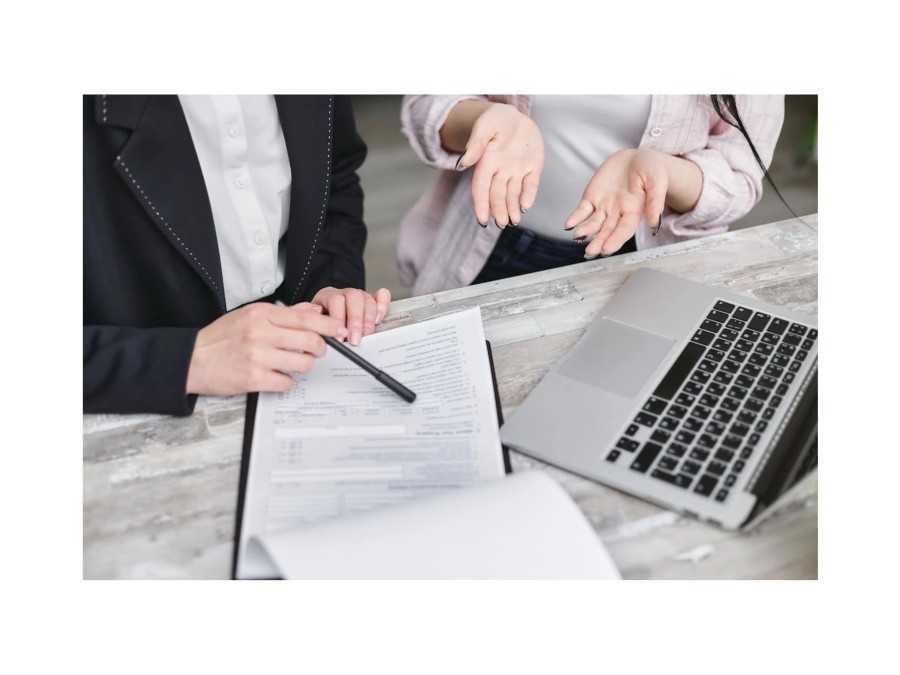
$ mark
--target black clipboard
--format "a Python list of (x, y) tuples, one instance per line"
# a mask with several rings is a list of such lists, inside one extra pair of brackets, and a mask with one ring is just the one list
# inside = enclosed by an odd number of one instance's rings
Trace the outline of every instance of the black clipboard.
[[(247, 397), (239, 486), (235, 523), (235, 529), (231, 573), (231, 579), (235, 581), (246, 489), (249, 471), (251, 449), (258, 399), (258, 393), (249, 393)], [(503, 420), (499, 392), (492, 354), (492, 349), (489, 341), (485, 341), (493, 388), (499, 428), (503, 426)], [(501, 444), (505, 473), (511, 475), (512, 471), (508, 447)]]

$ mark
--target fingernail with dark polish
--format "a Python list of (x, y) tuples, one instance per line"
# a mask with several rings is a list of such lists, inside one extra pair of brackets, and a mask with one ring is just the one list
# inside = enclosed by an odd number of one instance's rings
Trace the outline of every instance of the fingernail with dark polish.
[(574, 229), (578, 226), (576, 225), (572, 225), (574, 226), (567, 227), (563, 226), (564, 231), (570, 231)]
[(573, 239), (576, 243), (580, 243), (584, 242), (587, 238), (587, 236), (583, 236), (579, 237), (573, 237)]
[(460, 163), (463, 157), (466, 153), (467, 149), (458, 157), (455, 167), (457, 171), (463, 170), (467, 167), (462, 167), (461, 168)]
[(658, 233), (661, 227), (662, 219), (662, 214), (660, 214), (656, 227), (652, 229), (651, 234), (655, 237)]
[(486, 228), (488, 223), (486, 222), (482, 223), (481, 221), (476, 218), (476, 223), (477, 221), (481, 228)]
[(526, 213), (528, 209), (522, 208), (520, 206), (520, 211), (523, 215), (524, 214)]

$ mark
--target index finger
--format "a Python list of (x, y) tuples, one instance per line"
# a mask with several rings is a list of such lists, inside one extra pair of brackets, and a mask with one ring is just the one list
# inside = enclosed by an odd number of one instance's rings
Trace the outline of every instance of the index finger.
[(321, 335), (326, 335), (334, 337), (345, 337), (348, 333), (342, 322), (333, 317), (302, 309), (298, 311), (291, 307), (273, 307), (269, 317), (269, 322), (276, 326), (292, 329), (313, 331)]

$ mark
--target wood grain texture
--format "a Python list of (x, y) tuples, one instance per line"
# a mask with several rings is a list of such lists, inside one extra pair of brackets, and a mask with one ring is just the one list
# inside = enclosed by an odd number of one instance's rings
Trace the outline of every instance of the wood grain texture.
[[(227, 578), (230, 568), (239, 475), (245, 396), (221, 398), (201, 397), (193, 417), (181, 418), (146, 415), (85, 415), (83, 423), (83, 572), (84, 578)], [(639, 267), (650, 267), (750, 295), (770, 303), (815, 314), (818, 304), (818, 264), (817, 215), (811, 215), (651, 250), (516, 278), (397, 301), (379, 331), (480, 305), (486, 334), (492, 345), (504, 415), (509, 415), (555, 362), (571, 348), (618, 287)], [(817, 471), (807, 477), (790, 492), (768, 518), (748, 533), (730, 533), (687, 518), (514, 452), (511, 457), (514, 470), (544, 470), (568, 491), (608, 548), (624, 578), (700, 579), (743, 578), (818, 578), (818, 530)]]

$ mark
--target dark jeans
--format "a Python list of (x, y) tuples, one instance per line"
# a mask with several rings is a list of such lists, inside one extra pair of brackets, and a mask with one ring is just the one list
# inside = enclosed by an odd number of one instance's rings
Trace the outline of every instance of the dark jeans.
[[(502, 233), (495, 247), (481, 271), (472, 283), (476, 284), (564, 266), (585, 261), (584, 252), (586, 244), (557, 240), (542, 236), (530, 230), (517, 227), (506, 227)], [(614, 255), (636, 251), (635, 241), (633, 236)]]

